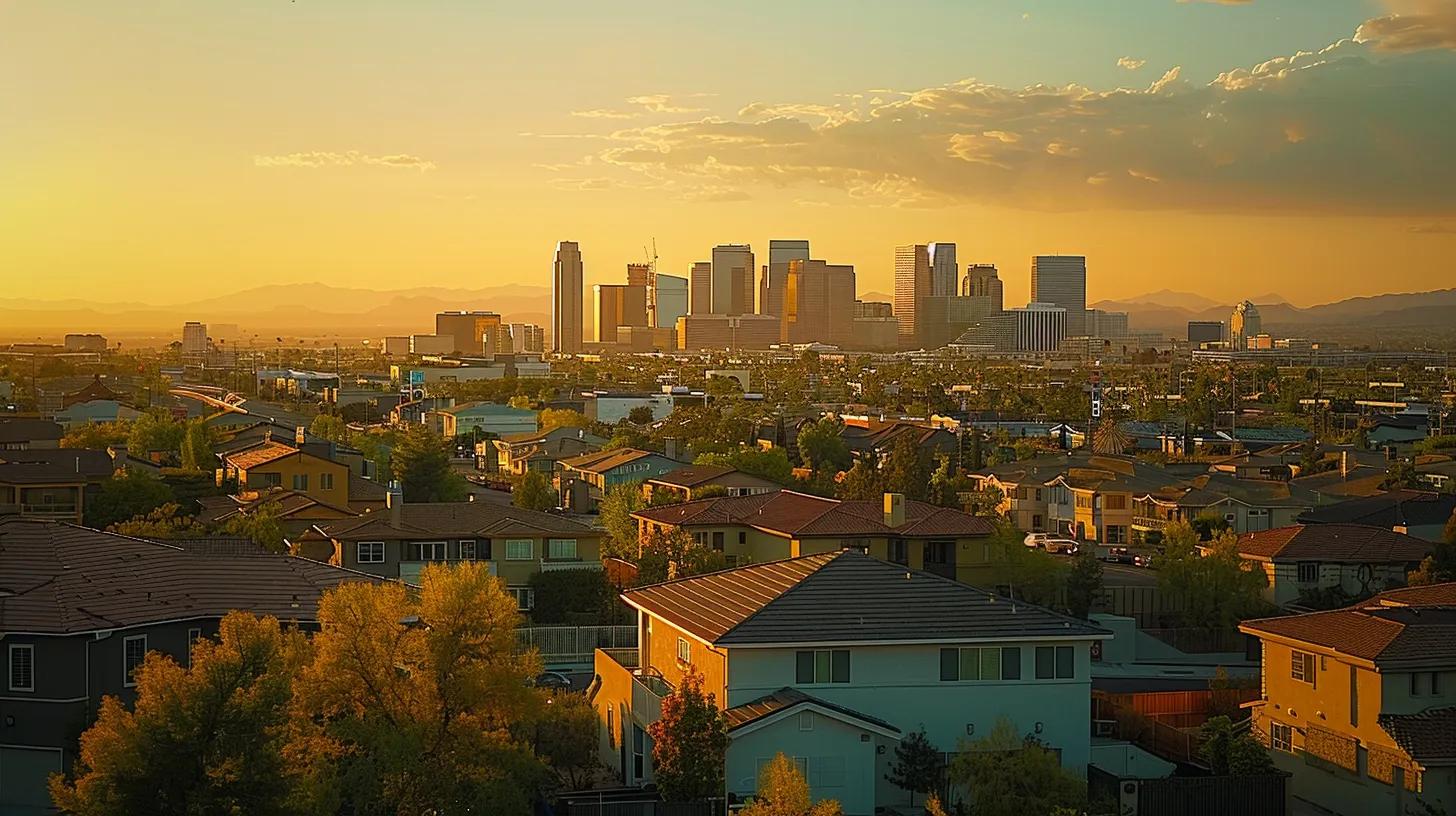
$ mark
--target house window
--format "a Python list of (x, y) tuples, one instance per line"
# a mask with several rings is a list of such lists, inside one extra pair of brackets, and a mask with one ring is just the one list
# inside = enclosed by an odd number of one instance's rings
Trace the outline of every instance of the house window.
[(708, 544), (708, 533), (699, 531), (692, 534), (696, 545), (706, 547)]
[(123, 639), (123, 684), (126, 688), (135, 686), (134, 673), (136, 668), (141, 665), (147, 652), (147, 635), (142, 635), (127, 637)]
[(357, 543), (357, 563), (384, 563), (384, 542), (380, 541), (362, 541)]
[(552, 560), (578, 560), (577, 539), (548, 539), (548, 558)]
[(1307, 584), (1317, 583), (1319, 579), (1320, 566), (1318, 562), (1299, 562), (1297, 565), (1297, 573), (1298, 583)]
[(471, 561), (476, 560), (476, 542), (473, 540), (459, 540), (458, 546), (459, 559), (463, 561)]
[(1075, 664), (1073, 648), (1069, 646), (1038, 646), (1035, 651), (1035, 675), (1037, 679), (1073, 679), (1075, 675)]
[(850, 656), (848, 650), (796, 651), (796, 683), (803, 684), (848, 683), (850, 679)]
[(423, 542), (407, 542), (405, 546), (405, 561), (447, 561), (447, 541), (425, 541)]
[(935, 564), (944, 565), (950, 563), (950, 553), (953, 542), (942, 540), (933, 540), (926, 543), (925, 548), (925, 562), (929, 564)]
[(679, 662), (686, 663), (691, 663), (691, 648), (690, 644), (686, 639), (679, 637), (677, 640), (677, 658)]
[[(1293, 650), (1291, 650), (1291, 675), (1292, 679), (1314, 685), (1316, 676), (1315, 655)], [(1414, 678), (1412, 682), (1414, 692)]]
[(810, 731), (814, 730), (814, 713), (810, 711), (800, 712), (799, 719), (799, 731)]
[(722, 531), (716, 531), (712, 533), (712, 545), (713, 549), (722, 552), (725, 548), (725, 533)]
[(1249, 508), (1246, 512), (1246, 531), (1253, 532), (1261, 531), (1269, 529), (1269, 510), (1266, 508)]
[(332, 490), (334, 487), (334, 475), (331, 473), (320, 473), (319, 486), (321, 490)]
[(34, 646), (27, 644), (10, 644), (9, 649), (9, 690), (13, 691), (34, 692)]
[(1123, 544), (1127, 543), (1127, 527), (1123, 525), (1105, 525), (1104, 530), (1105, 544)]
[(519, 611), (524, 612), (530, 611), (534, 606), (534, 591), (531, 587), (513, 586), (506, 589), (516, 600)]
[(505, 542), (506, 549), (505, 556), (506, 560), (531, 560), (534, 555), (534, 548), (532, 539), (507, 539)]
[(192, 668), (194, 650), (197, 643), (201, 638), (201, 628), (190, 628), (187, 633), (187, 667)]
[(1439, 672), (1433, 672), (1430, 673), (1430, 695), (1440, 695)]
[(292, 488), (297, 491), (308, 491), (308, 478), (307, 474), (296, 474), (292, 476)]
[(1126, 504), (1127, 496), (1122, 494), (1110, 494), (1105, 497), (1104, 507), (1108, 510), (1124, 510), (1127, 506)]
[(642, 779), (645, 772), (645, 756), (646, 752), (645, 745), (646, 738), (643, 729), (634, 723), (632, 727), (633, 779)]
[(906, 542), (901, 539), (892, 539), (888, 542), (889, 560), (897, 564), (908, 565), (908, 548)]
[[(277, 473), (263, 473), (257, 475), (258, 479), (257, 484), (260, 487), (279, 487), (282, 483), (281, 474)], [(249, 476), (246, 481), (250, 485), (254, 484), (253, 478)]]
[(1273, 749), (1286, 752), (1293, 753), (1292, 738), (1292, 729), (1291, 725), (1275, 722), (1270, 722), (1270, 744)]
[(742, 545), (746, 544), (746, 531), (738, 531), (738, 544)]
[(1020, 679), (1020, 647), (971, 647), (967, 648), (941, 648), (941, 663), (940, 680), (945, 681), (988, 681)]

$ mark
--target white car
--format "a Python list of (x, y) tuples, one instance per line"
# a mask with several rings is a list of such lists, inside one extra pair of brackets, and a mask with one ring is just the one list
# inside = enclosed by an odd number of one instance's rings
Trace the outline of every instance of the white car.
[(1051, 533), (1041, 532), (1032, 532), (1027, 534), (1024, 539), (1025, 546), (1029, 548), (1041, 548), (1047, 540), (1052, 538)]
[(1048, 553), (1062, 555), (1076, 555), (1079, 550), (1079, 546), (1077, 542), (1071, 539), (1049, 538), (1042, 543), (1042, 546)]

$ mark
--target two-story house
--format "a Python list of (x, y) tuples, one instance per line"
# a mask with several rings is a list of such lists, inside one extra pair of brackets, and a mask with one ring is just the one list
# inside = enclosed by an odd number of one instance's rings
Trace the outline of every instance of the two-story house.
[(1280, 606), (1311, 597), (1316, 593), (1338, 591), (1351, 599), (1405, 585), (1407, 573), (1417, 568), (1434, 546), (1429, 542), (1384, 528), (1360, 525), (1333, 524), (1299, 524), (1238, 536), (1237, 548), (1240, 557), (1257, 565), (1267, 576), (1266, 599)]
[(103, 450), (47, 448), (0, 450), (0, 507), (27, 517), (81, 523), (88, 500), (96, 495), (102, 483), (114, 474), (114, 464), (109, 453)]
[(653, 533), (681, 529), (690, 532), (699, 543), (724, 553), (729, 564), (763, 562), (853, 548), (880, 559), (974, 584), (983, 584), (1000, 555), (991, 545), (992, 521), (957, 510), (906, 499), (902, 494), (885, 494), (881, 502), (837, 500), (782, 489), (769, 493), (732, 497), (718, 497), (634, 511), (641, 542)]
[(246, 551), (205, 553), (168, 542), (153, 542), (61, 523), (0, 516), (0, 659), (5, 665), (4, 686), (0, 688), (0, 814), (51, 812), (46, 776), (68, 770), (76, 758), (76, 736), (93, 721), (103, 696), (115, 696), (128, 705), (136, 698), (132, 673), (150, 651), (161, 651), (186, 666), (191, 643), (202, 636), (216, 636), (219, 619), (232, 610), (244, 610), (307, 626), (315, 620), (321, 593), (345, 581), (377, 579), (303, 559)]
[(294, 542), (296, 554), (377, 576), (415, 583), (425, 564), (436, 562), (473, 561), (488, 562), (490, 573), (502, 579), (525, 613), (535, 605), (530, 580), (537, 572), (565, 569), (601, 569), (600, 544), (603, 532), (562, 516), (485, 501), (401, 503), (392, 495), (385, 510), (368, 513), (360, 517), (315, 526)]
[(451, 439), (461, 436), (468, 436), (474, 433), (480, 436), (513, 434), (534, 432), (537, 426), (536, 412), (503, 404), (472, 401), (453, 405), (433, 412), (442, 435)]
[(1452, 812), (1456, 805), (1456, 583), (1392, 590), (1345, 609), (1246, 621), (1240, 630), (1259, 639), (1262, 651), (1261, 700), (1252, 707), (1253, 731), (1269, 749), (1277, 767), (1291, 774), (1291, 794), (1330, 813), (1381, 816)]
[[(334, 507), (351, 508), (351, 470), (344, 464), (277, 441), (270, 441), (222, 457), (226, 477), (237, 481), (239, 493), (263, 494), (276, 489), (290, 490), (307, 495)], [(361, 511), (376, 505), (372, 503), (354, 509)]]
[(0, 451), (39, 449), (55, 449), (59, 447), (60, 440), (64, 434), (64, 429), (59, 423), (44, 419), (24, 418), (0, 418)]
[(851, 816), (906, 802), (906, 794), (885, 781), (898, 740), (921, 728), (941, 752), (956, 752), (962, 741), (989, 734), (1001, 718), (1059, 753), (1063, 766), (1082, 773), (1090, 754), (1091, 643), (1110, 634), (1095, 626), (923, 571), (885, 562), (854, 550), (839, 550), (743, 567), (631, 590), (622, 596), (638, 615), (639, 649), (597, 651), (591, 696), (603, 722), (602, 759), (626, 785), (652, 781), (650, 724), (660, 716), (661, 702), (691, 670), (703, 675), (705, 689), (725, 711), (730, 740), (724, 773), (730, 797), (753, 795), (759, 769), (780, 751), (794, 758), (804, 770), (814, 799), (836, 798)]
[(1040, 532), (1049, 530), (1048, 499), (1051, 489), (1047, 486), (1050, 481), (1065, 472), (1071, 459), (1065, 455), (1052, 455), (998, 465), (970, 474), (969, 478), (979, 491), (1000, 490), (1003, 499), (997, 509), (1019, 530)]
[(534, 431), (502, 435), (491, 442), (497, 452), (497, 465), (500, 472), (515, 476), (523, 475), (530, 470), (551, 476), (557, 461), (596, 452), (608, 441), (604, 438), (588, 433), (584, 429), (564, 426), (544, 431)]
[(629, 448), (594, 452), (559, 460), (556, 465), (555, 482), (561, 497), (562, 507), (577, 513), (594, 513), (606, 492), (615, 486), (645, 482), (681, 467), (683, 463), (659, 453)]
[(730, 466), (720, 465), (688, 465), (646, 481), (643, 486), (644, 496), (650, 501), (664, 494), (676, 501), (692, 501), (695, 497), (695, 492), (701, 493), (706, 488), (722, 489), (725, 495), (732, 496), (753, 495), (775, 491), (782, 487), (778, 483), (740, 471)]

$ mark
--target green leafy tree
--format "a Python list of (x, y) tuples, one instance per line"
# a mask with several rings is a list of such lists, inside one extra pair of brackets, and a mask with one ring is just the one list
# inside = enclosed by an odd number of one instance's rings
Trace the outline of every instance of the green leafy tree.
[(636, 425), (647, 425), (654, 421), (654, 413), (651, 406), (643, 405), (639, 405), (631, 409), (628, 413), (627, 420)]
[(637, 560), (638, 570), (637, 582), (640, 586), (717, 571), (726, 568), (726, 560), (723, 554), (715, 549), (697, 543), (689, 532), (680, 528), (675, 528), (667, 532), (654, 531), (645, 538)]
[(61, 448), (103, 450), (126, 442), (130, 431), (129, 423), (123, 421), (102, 423), (90, 422), (73, 427), (65, 433), (59, 443)]
[(740, 812), (740, 816), (843, 816), (842, 808), (836, 800), (828, 799), (812, 802), (809, 786), (797, 764), (782, 753), (778, 753), (759, 773), (757, 791), (752, 801)]
[(1067, 605), (1070, 613), (1077, 617), (1086, 619), (1096, 598), (1101, 594), (1103, 585), (1103, 566), (1089, 547), (1078, 554), (1073, 560), (1073, 564), (1067, 577), (1066, 588)]
[(860, 459), (845, 473), (838, 486), (837, 497), (846, 500), (872, 500), (879, 499), (887, 489), (881, 474), (872, 461)]
[(168, 502), (153, 509), (145, 515), (108, 525), (109, 531), (138, 538), (155, 539), (192, 538), (206, 535), (207, 531), (193, 516), (183, 512), (180, 506), (174, 502)]
[(1220, 715), (1209, 718), (1200, 728), (1202, 743), (1199, 748), (1199, 754), (1215, 776), (1271, 774), (1275, 769), (1267, 751), (1249, 732), (1247, 724), (1237, 725), (1226, 716)]
[(1066, 583), (1069, 567), (1065, 558), (1052, 555), (1042, 550), (1026, 547), (1023, 542), (1024, 536), (1010, 523), (998, 522), (995, 530), (987, 543), (993, 556), (990, 584), (1008, 589), (1013, 598), (1045, 606), (1056, 605), (1058, 595)]
[(793, 469), (785, 451), (780, 448), (761, 450), (745, 447), (729, 453), (701, 453), (693, 460), (696, 465), (714, 465), (732, 467), (744, 473), (775, 482), (781, 485), (789, 485), (793, 480)]
[(1181, 603), (1181, 625), (1192, 627), (1227, 628), (1267, 610), (1268, 605), (1262, 596), (1268, 584), (1264, 571), (1240, 558), (1237, 549), (1237, 536), (1227, 530), (1205, 546), (1206, 554), (1200, 555), (1198, 535), (1185, 523), (1173, 523), (1164, 529), (1164, 552), (1157, 559), (1159, 586), (1165, 594)]
[(927, 498), (932, 470), (930, 456), (920, 446), (912, 433), (902, 433), (892, 444), (889, 453), (881, 467), (881, 478), (885, 491), (903, 493), (908, 499), (923, 500)]
[(279, 513), (279, 508), (276, 502), (269, 501), (251, 509), (247, 513), (234, 516), (222, 525), (221, 532), (250, 540), (270, 552), (281, 553), (286, 552), (285, 531)]
[(958, 752), (949, 769), (949, 779), (969, 789), (976, 816), (1024, 816), (1028, 814), (1051, 814), (1065, 808), (1080, 813), (1087, 800), (1085, 781), (1063, 769), (1056, 754), (1032, 738), (1019, 735), (1009, 719), (999, 718), (990, 735), (973, 741), (962, 740)]
[(539, 471), (529, 470), (515, 480), (511, 495), (513, 505), (520, 508), (539, 511), (548, 511), (557, 508), (557, 494), (545, 475)]
[(216, 469), (217, 461), (213, 451), (213, 442), (212, 431), (202, 419), (187, 422), (180, 445), (180, 460), (182, 469), (193, 471), (210, 471)]
[(347, 424), (341, 417), (327, 414), (319, 414), (309, 423), (308, 434), (339, 444), (344, 444), (349, 442), (351, 434)]
[(843, 425), (837, 418), (825, 417), (815, 422), (807, 424), (798, 432), (797, 443), (800, 457), (804, 464), (817, 474), (822, 471), (836, 473), (848, 469), (851, 465), (851, 458), (849, 450), (841, 434)]
[(401, 484), (406, 502), (443, 502), (464, 500), (469, 491), (464, 478), (452, 470), (450, 458), (453, 449), (449, 442), (423, 425), (416, 425), (399, 437), (391, 457), (394, 476)]
[(923, 728), (909, 734), (896, 745), (894, 761), (885, 779), (908, 793), (910, 797), (909, 804), (914, 807), (916, 793), (929, 794), (939, 788), (944, 770), (941, 754), (930, 741)]
[(546, 702), (533, 736), (537, 754), (548, 766), (553, 778), (553, 787), (559, 790), (583, 790), (602, 767), (598, 755), (598, 733), (600, 726), (598, 713), (584, 694), (569, 694), (555, 695)]
[(704, 692), (702, 674), (694, 667), (690, 667), (677, 689), (662, 699), (660, 718), (649, 726), (652, 743), (652, 757), (655, 780), (664, 799), (670, 802), (696, 801), (721, 795), (724, 788), (723, 772), (728, 741), (725, 718), (712, 692)]
[(379, 474), (392, 474), (392, 452), (399, 435), (397, 431), (390, 429), (383, 429), (355, 435), (349, 444), (361, 451), (366, 459), (372, 463)]
[(598, 507), (598, 519), (610, 538), (602, 544), (602, 554), (635, 562), (638, 558), (639, 546), (638, 524), (631, 514), (647, 506), (639, 482), (613, 485), (607, 490)]
[(142, 471), (126, 470), (101, 482), (94, 497), (85, 502), (84, 519), (86, 526), (98, 529), (104, 529), (114, 524), (148, 514), (165, 504), (175, 501), (174, 492), (165, 482)]
[(615, 592), (602, 570), (571, 570), (539, 571), (532, 575), (529, 583), (534, 592), (534, 605), (531, 611), (532, 623), (542, 625), (594, 625), (607, 623), (612, 614), (615, 603)]
[(129, 454), (145, 459), (152, 452), (161, 452), (172, 456), (179, 452), (185, 431), (183, 424), (171, 418), (169, 414), (160, 409), (150, 409), (131, 423), (126, 442)]
[(243, 813), (267, 816), (297, 813), (291, 802), (293, 787), (281, 750), (293, 680), (307, 656), (309, 643), (298, 630), (281, 631), (278, 620), (233, 611), (221, 620), (219, 641), (202, 639), (191, 645), (190, 669), (157, 652), (151, 652), (135, 673), (137, 701), (131, 710), (111, 695), (103, 698), (96, 722), (81, 736), (81, 753), (69, 779), (55, 774), (49, 782), (53, 799), (59, 810), (80, 816), (127, 816), (140, 813), (182, 816), (207, 813)]
[(590, 420), (582, 413), (569, 409), (556, 409), (548, 408), (542, 410), (538, 415), (539, 430), (543, 432), (561, 427), (584, 428), (590, 424)]
[(1423, 559), (1417, 570), (1408, 573), (1407, 582), (1411, 585), (1429, 585), (1456, 581), (1456, 512), (1446, 522), (1443, 532), (1443, 541), (1435, 544), (1431, 554)]

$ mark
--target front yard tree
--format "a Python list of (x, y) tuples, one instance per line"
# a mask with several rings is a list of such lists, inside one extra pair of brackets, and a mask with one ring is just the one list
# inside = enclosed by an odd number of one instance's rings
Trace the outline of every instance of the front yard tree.
[(1032, 738), (1021, 736), (1009, 720), (1002, 717), (987, 737), (963, 742), (949, 770), (950, 781), (969, 789), (976, 816), (1023, 816), (1027, 814), (1050, 814), (1066, 808), (1081, 813), (1087, 798), (1085, 782), (1063, 768), (1057, 755)]
[(547, 511), (557, 508), (557, 496), (546, 476), (538, 471), (528, 470), (514, 483), (512, 491), (512, 502), (514, 506), (525, 509), (539, 511)]
[(390, 457), (395, 478), (401, 482), (404, 497), (407, 502), (463, 501), (468, 491), (464, 479), (451, 469), (451, 447), (449, 441), (422, 424), (401, 435)]
[(842, 808), (836, 800), (826, 799), (816, 803), (811, 802), (810, 789), (804, 776), (796, 764), (782, 753), (778, 753), (760, 772), (757, 792), (753, 801), (740, 812), (740, 816), (843, 816)]
[(895, 747), (895, 759), (886, 780), (910, 793), (910, 806), (915, 806), (915, 793), (930, 794), (939, 787), (942, 770), (941, 754), (930, 742), (923, 728), (910, 734)]
[(722, 795), (724, 788), (724, 766), (728, 740), (724, 715), (717, 705), (715, 694), (702, 690), (703, 678), (695, 667), (683, 676), (680, 686), (662, 700), (661, 717), (648, 728), (653, 741), (652, 756), (655, 779), (663, 798), (671, 802), (697, 801)]

